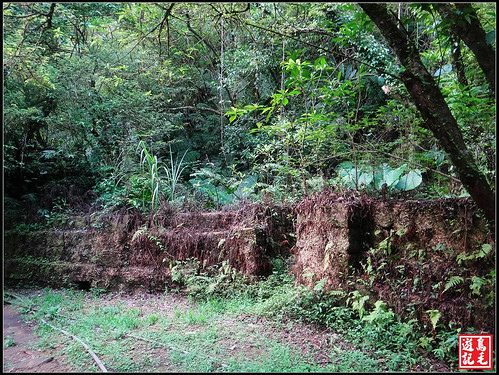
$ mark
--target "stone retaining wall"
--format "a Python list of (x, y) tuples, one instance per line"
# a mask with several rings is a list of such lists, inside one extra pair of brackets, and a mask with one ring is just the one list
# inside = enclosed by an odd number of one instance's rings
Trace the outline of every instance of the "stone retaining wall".
[(383, 300), (400, 315), (408, 315), (426, 323), (428, 329), (432, 329), (427, 311), (436, 309), (441, 313), (440, 323), (469, 328), (484, 329), (488, 332), (494, 332), (495, 272), (495, 245), (493, 235), (469, 198), (428, 200), (391, 200), (371, 197), (339, 196), (332, 193), (325, 193), (307, 198), (296, 207), (296, 245), (294, 249), (295, 261), (292, 271), (298, 281), (312, 288), (319, 282), (324, 283), (326, 290), (341, 290), (349, 293), (355, 290), (369, 297), (370, 307), (377, 300)]
[(115, 215), (111, 217), (68, 217), (56, 229), (35, 231), (27, 233), (11, 230), (5, 232), (4, 275), (6, 282), (14, 283), (26, 281), (57, 286), (74, 284), (82, 286), (124, 290), (141, 289), (152, 291), (162, 290), (171, 283), (170, 263), (174, 260), (198, 259), (202, 269), (228, 261), (230, 265), (248, 276), (269, 275), (273, 269), (269, 258), (281, 254), (289, 254), (292, 226), (289, 209), (274, 207), (248, 206), (240, 210), (203, 213), (183, 213), (173, 212), (159, 213), (155, 218), (145, 218), (140, 215)]
[(493, 332), (495, 291), (495, 245), (493, 236), (470, 199), (410, 200), (392, 200), (362, 196), (343, 196), (324, 192), (307, 198), (293, 208), (248, 206), (238, 210), (203, 213), (158, 212), (152, 219), (135, 214), (108, 216), (69, 217), (54, 229), (24, 233), (5, 231), (4, 276), (6, 282), (14, 283), (27, 281), (58, 286), (75, 284), (83, 288), (95, 287), (114, 290), (134, 290), (161, 291), (172, 283), (170, 261), (195, 259), (199, 262), (201, 271), (226, 262), (248, 276), (265, 276), (272, 272), (271, 258), (280, 255), (291, 257), (291, 270), (298, 282), (313, 288), (320, 282), (326, 290), (342, 290), (348, 295), (354, 291), (369, 296), (366, 308), (383, 299), (396, 313), (417, 319), (431, 329), (428, 310), (438, 310), (441, 315), (440, 323)]

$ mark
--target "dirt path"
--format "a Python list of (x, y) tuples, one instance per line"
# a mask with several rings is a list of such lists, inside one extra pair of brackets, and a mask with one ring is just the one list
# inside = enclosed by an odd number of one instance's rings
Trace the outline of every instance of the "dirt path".
[[(52, 373), (71, 372), (71, 369), (58, 362), (53, 356), (50, 350), (41, 351), (34, 348), (39, 339), (28, 324), (23, 321), (17, 310), (10, 305), (4, 303), (3, 310), (3, 335), (4, 339), (3, 358), (3, 372), (33, 372)], [(5, 347), (6, 341), (15, 343), (11, 346)]]

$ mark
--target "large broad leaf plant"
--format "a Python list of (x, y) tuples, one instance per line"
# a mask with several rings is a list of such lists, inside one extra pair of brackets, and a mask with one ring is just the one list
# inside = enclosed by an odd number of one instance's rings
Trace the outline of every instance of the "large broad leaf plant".
[(422, 174), (420, 170), (416, 169), (410, 169), (406, 163), (394, 168), (385, 163), (379, 165), (374, 167), (369, 165), (356, 165), (349, 161), (345, 161), (337, 166), (336, 170), (338, 174), (336, 182), (345, 187), (349, 188), (362, 189), (362, 188), (379, 190), (385, 185), (389, 190), (403, 191), (407, 191), (417, 188), (422, 182)]

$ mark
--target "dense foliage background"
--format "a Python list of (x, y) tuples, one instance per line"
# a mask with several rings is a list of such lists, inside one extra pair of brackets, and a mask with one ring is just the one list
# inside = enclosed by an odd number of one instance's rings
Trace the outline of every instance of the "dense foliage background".
[[(295, 200), (324, 188), (365, 190), (369, 193), (424, 198), (468, 195), (446, 149), (428, 128), (400, 78), (406, 69), (370, 18), (357, 4), (317, 3), (4, 3), (4, 139), (5, 215), (7, 219), (23, 210), (25, 220), (45, 216), (60, 208), (113, 210), (123, 208), (156, 209), (166, 202), (183, 207), (215, 208), (242, 200)], [(449, 4), (390, 3), (387, 9), (399, 19), (398, 26), (416, 47), (426, 68), (432, 75), (457, 124), (478, 171), (495, 192), (495, 92), (478, 55), (459, 36), (463, 21), (480, 26), (487, 46), (495, 51), (495, 3), (475, 3), (459, 9)]]

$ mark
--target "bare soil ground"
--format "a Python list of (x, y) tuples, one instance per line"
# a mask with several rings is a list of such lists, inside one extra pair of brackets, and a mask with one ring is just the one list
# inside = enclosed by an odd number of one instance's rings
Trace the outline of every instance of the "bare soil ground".
[(60, 363), (53, 355), (52, 350), (45, 350), (43, 351), (35, 349), (34, 346), (38, 341), (38, 336), (33, 332), (33, 328), (28, 323), (24, 322), (17, 309), (8, 304), (4, 304), (3, 309), (3, 330), (4, 342), (6, 337), (10, 338), (15, 344), (3, 349), (3, 372), (31, 372), (58, 373), (71, 372), (70, 368)]

